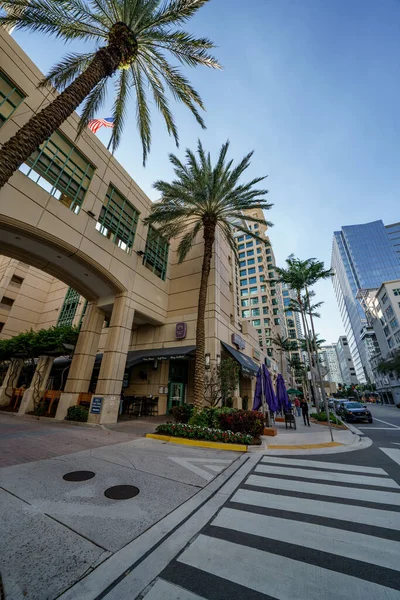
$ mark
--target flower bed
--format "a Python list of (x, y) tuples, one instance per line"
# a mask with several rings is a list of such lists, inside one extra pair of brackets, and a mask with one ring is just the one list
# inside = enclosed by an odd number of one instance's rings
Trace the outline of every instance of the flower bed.
[(251, 435), (238, 432), (226, 431), (204, 427), (180, 423), (165, 423), (157, 426), (156, 431), (158, 434), (184, 438), (216, 442), (241, 444), (248, 445), (253, 443), (253, 439)]

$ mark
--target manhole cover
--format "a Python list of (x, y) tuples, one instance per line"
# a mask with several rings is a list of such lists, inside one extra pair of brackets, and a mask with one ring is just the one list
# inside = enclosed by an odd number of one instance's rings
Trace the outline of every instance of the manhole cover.
[(119, 486), (114, 486), (107, 489), (104, 494), (107, 498), (117, 500), (123, 500), (132, 498), (139, 494), (139, 490), (137, 487), (128, 485), (117, 485)]
[(85, 481), (95, 477), (95, 473), (90, 471), (73, 471), (75, 472), (70, 472), (64, 475), (63, 479), (67, 481), (71, 481), (76, 482)]

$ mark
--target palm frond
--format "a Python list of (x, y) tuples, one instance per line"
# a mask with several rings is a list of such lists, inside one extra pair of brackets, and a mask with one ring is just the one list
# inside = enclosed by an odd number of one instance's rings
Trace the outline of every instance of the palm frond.
[(87, 97), (82, 110), (81, 118), (79, 123), (76, 137), (79, 137), (87, 125), (89, 120), (95, 117), (97, 111), (104, 103), (105, 98), (107, 90), (107, 80), (103, 79), (92, 91)]
[(57, 64), (53, 66), (46, 76), (40, 84), (41, 87), (51, 84), (59, 91), (61, 91), (66, 88), (69, 84), (87, 68), (95, 55), (94, 53), (79, 54), (75, 53), (72, 53), (65, 56), (65, 58)]
[[(151, 126), (150, 113), (144, 86), (143, 76), (141, 71), (136, 64), (130, 66), (137, 98), (137, 108), (136, 112), (137, 118), (137, 123), (142, 143), (143, 157), (143, 165), (145, 165), (147, 157), (151, 144)], [(116, 145), (113, 144), (113, 148), (116, 149)]]

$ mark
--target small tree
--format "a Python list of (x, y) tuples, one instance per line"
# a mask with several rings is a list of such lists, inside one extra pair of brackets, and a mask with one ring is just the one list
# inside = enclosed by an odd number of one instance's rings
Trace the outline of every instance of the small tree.
[(239, 374), (240, 368), (238, 364), (233, 358), (228, 358), (221, 361), (220, 372), (222, 401), (223, 405), (227, 405), (232, 404), (233, 396), (239, 381)]

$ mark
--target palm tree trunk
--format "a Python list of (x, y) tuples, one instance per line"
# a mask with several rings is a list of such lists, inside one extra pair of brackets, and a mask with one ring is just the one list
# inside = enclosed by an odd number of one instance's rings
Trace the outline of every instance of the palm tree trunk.
[(4, 186), (12, 175), (32, 154), (74, 111), (101, 80), (112, 75), (117, 69), (121, 61), (122, 51), (115, 45), (110, 45), (98, 50), (93, 60), (85, 71), (74, 80), (60, 95), (41, 111), (30, 119), (22, 128), (3, 145), (0, 156), (0, 188)]
[(195, 362), (194, 385), (194, 404), (196, 408), (201, 409), (203, 405), (204, 397), (205, 361), (205, 315), (209, 274), (210, 274), (212, 254), (215, 237), (215, 223), (205, 223), (203, 236), (204, 240), (204, 251), (198, 303), (198, 308), (196, 332), (196, 349)]
[(316, 337), (309, 296), (308, 288), (306, 286), (305, 291), (306, 291), (307, 303), (309, 311), (309, 316), (311, 325), (313, 340), (313, 344), (315, 347), (318, 376), (321, 388), (321, 392), (329, 427), (332, 442), (334, 441), (332, 429), (330, 421), (329, 408), (326, 395), (325, 389), (323, 384), (323, 380), (318, 356), (318, 348), (316, 342)]
[[(297, 298), (298, 302), (303, 325), (304, 332), (306, 344), (307, 352), (309, 360), (310, 371), (311, 377), (311, 381), (309, 381), (310, 390), (311, 392), (311, 386), (313, 387), (314, 395), (316, 406), (317, 413), (319, 413), (319, 406), (315, 379), (312, 370), (313, 363), (312, 362), (312, 357), (309, 342), (309, 337), (308, 326), (303, 308), (302, 309), (302, 304), (301, 295), (298, 291)], [(312, 401), (312, 392), (311, 394), (310, 401)]]

